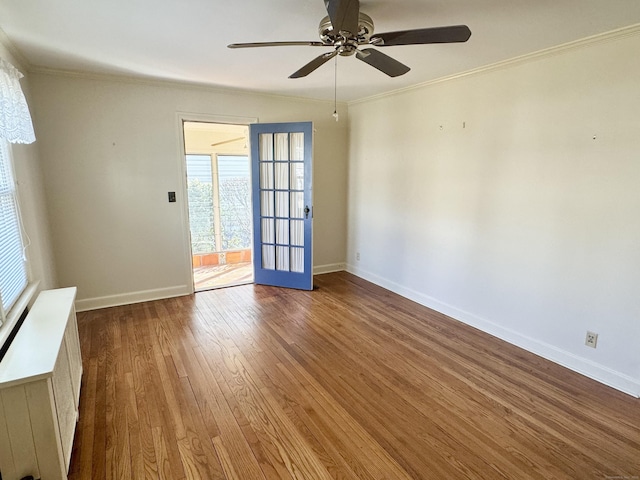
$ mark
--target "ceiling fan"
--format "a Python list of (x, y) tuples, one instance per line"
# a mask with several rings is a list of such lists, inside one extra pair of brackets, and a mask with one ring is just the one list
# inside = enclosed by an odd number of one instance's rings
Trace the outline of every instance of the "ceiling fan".
[(391, 77), (396, 77), (407, 73), (411, 68), (376, 49), (368, 48), (358, 49), (362, 45), (371, 45), (376, 47), (421, 44), (466, 42), (471, 37), (471, 30), (465, 25), (459, 25), (398, 31), (374, 34), (373, 20), (367, 15), (361, 12), (359, 0), (324, 0), (328, 15), (321, 20), (319, 27), (320, 41), (299, 41), (235, 43), (228, 45), (229, 48), (244, 48), (278, 46), (299, 46), (334, 47), (333, 51), (320, 55), (288, 77), (299, 78), (306, 76), (337, 55), (346, 56), (356, 55), (358, 59), (374, 67)]

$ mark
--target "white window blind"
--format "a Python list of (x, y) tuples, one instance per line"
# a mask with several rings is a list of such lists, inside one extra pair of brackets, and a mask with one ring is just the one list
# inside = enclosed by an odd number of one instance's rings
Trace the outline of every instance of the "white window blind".
[(6, 314), (16, 301), (27, 285), (27, 272), (21, 233), (20, 222), (18, 214), (16, 192), (13, 177), (8, 142), (0, 137), (0, 291), (1, 309), (0, 324), (6, 318)]

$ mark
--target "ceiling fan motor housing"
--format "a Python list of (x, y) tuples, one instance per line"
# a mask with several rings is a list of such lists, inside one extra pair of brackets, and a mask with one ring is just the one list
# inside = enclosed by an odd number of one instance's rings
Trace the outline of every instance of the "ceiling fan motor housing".
[(344, 44), (342, 45), (353, 44), (354, 46), (368, 44), (371, 36), (374, 30), (374, 24), (372, 18), (361, 12), (359, 14), (358, 33), (350, 32), (342, 32), (350, 35), (341, 34), (338, 32), (334, 32), (332, 24), (329, 16), (325, 16), (320, 22), (318, 30), (321, 41), (329, 46)]

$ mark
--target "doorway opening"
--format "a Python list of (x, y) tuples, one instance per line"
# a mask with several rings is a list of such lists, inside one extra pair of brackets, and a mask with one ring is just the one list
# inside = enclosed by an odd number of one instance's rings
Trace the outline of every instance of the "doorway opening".
[(184, 121), (183, 125), (187, 182), (187, 192), (194, 286), (195, 291), (239, 285), (253, 282), (251, 175), (248, 142), (248, 126), (216, 123)]

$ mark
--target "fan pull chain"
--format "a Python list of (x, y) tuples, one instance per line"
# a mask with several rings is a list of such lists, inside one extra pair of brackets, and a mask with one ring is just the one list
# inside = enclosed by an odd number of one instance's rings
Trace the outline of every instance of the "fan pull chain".
[(337, 70), (338, 56), (335, 56), (334, 59), (334, 92), (334, 109), (333, 116), (335, 119), (337, 123), (339, 119), (339, 116), (337, 110)]

